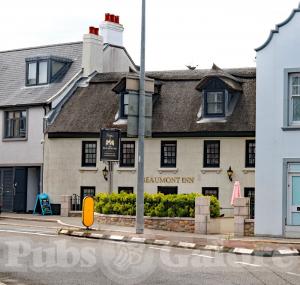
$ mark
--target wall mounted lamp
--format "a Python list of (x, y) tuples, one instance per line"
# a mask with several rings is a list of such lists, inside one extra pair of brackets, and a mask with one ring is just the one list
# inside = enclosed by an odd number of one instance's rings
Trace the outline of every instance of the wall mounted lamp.
[(233, 170), (232, 171), (231, 167), (230, 165), (228, 171), (227, 169), (227, 174), (230, 181), (232, 182)]
[(105, 165), (105, 167), (102, 171), (103, 176), (106, 181), (108, 180), (108, 171), (106, 167)]

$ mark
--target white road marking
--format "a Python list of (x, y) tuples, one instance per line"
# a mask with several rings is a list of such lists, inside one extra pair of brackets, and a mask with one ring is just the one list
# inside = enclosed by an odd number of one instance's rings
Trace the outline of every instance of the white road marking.
[(123, 240), (124, 238), (124, 236), (114, 235), (112, 235), (108, 238), (111, 240)]
[(195, 256), (206, 258), (212, 259), (216, 258), (211, 256), (199, 254), (194, 253), (190, 255)]
[(252, 255), (250, 254), (252, 254), (254, 250), (253, 249), (241, 248), (235, 248), (233, 251), (233, 253), (246, 254)]
[(282, 249), (277, 251), (282, 255), (294, 254), (298, 254), (299, 253), (298, 250), (294, 249)]
[(151, 246), (148, 248), (162, 251), (166, 251), (169, 252), (170, 250), (171, 249), (157, 247), (151, 247)]
[(137, 242), (144, 243), (146, 239), (145, 238), (133, 237), (131, 239), (132, 242)]
[(42, 236), (57, 237), (57, 235), (55, 234), (48, 234), (44, 233), (30, 232), (23, 231), (7, 230), (0, 230), (0, 232), (15, 233), (25, 234), (34, 235)]
[(300, 277), (300, 274), (295, 273), (291, 272), (285, 272), (288, 274)]
[(223, 246), (210, 245), (206, 245), (205, 248), (207, 250), (211, 250), (218, 251), (223, 249)]
[(237, 264), (245, 265), (255, 267), (261, 267), (261, 265), (248, 263), (244, 262), (234, 262)]
[(178, 246), (181, 247), (189, 248), (193, 248), (197, 245), (195, 243), (183, 242), (179, 242)]
[(164, 245), (168, 245), (170, 242), (171, 241), (165, 240), (156, 240), (155, 239), (154, 244)]

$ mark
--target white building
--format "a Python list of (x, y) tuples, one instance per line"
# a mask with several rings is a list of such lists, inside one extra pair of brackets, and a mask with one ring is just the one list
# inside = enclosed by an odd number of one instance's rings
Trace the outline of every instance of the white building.
[[(145, 141), (145, 193), (200, 193), (217, 196), (221, 203), (222, 213), (229, 216), (234, 213), (230, 202), (234, 180), (241, 181), (243, 195), (254, 197), (255, 149), (255, 68), (232, 69), (222, 70), (214, 65), (211, 70), (193, 70), (148, 72), (146, 88), (148, 92), (146, 112), (147, 137)], [(89, 83), (88, 88), (78, 88), (71, 97), (53, 123), (49, 126), (45, 140), (45, 154), (44, 189), (50, 196), (53, 203), (60, 204), (61, 195), (78, 195), (82, 199), (86, 195), (93, 195), (100, 192), (109, 192), (109, 184), (101, 172), (108, 166), (100, 162), (99, 147), (100, 128), (120, 128), (122, 133), (121, 152), (121, 162), (114, 165), (112, 191), (117, 192), (124, 191), (137, 193), (137, 156), (138, 140), (132, 133), (136, 129), (137, 93), (132, 82), (135, 74), (113, 73), (102, 73), (96, 75)], [(231, 166), (233, 173), (232, 182), (229, 178), (227, 172)]]
[(266, 235), (300, 237), (300, 149), (299, 145), (300, 139), (300, 55), (299, 51), (300, 43), (300, 7), (294, 10), (287, 20), (276, 26), (265, 43), (257, 49), (257, 72), (256, 131), (257, 152), (256, 161), (256, 206), (255, 235)]
[(110, 72), (114, 71), (125, 72), (137, 69), (135, 65), (122, 44), (122, 35), (124, 28), (119, 22), (119, 17), (114, 15), (106, 14), (106, 19), (101, 25), (101, 31), (104, 37), (98, 35), (98, 28), (90, 27), (90, 33), (84, 36), (83, 42), (68, 43), (6, 51), (0, 52), (0, 183), (0, 197), (3, 211), (12, 211), (21, 212), (33, 210), (36, 195), (42, 191), (42, 185), (44, 157), (44, 130), (46, 126), (45, 122), (52, 122), (60, 111), (61, 106), (70, 96), (77, 86), (84, 86), (96, 72)]

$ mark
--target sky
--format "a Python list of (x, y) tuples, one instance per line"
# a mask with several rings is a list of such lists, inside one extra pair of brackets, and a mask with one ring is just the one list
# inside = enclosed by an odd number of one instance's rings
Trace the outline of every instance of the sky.
[[(283, 22), (299, 4), (300, 0), (225, 0), (146, 0), (147, 5), (146, 24), (146, 70), (163, 70), (186, 69), (186, 65), (198, 65), (198, 68), (210, 68), (214, 63), (223, 68), (248, 67), (255, 66), (255, 48), (263, 44), (267, 39), (271, 29), (274, 29), (276, 24)], [(1, 2), (0, 19), (0, 50), (5, 50), (82, 40), (83, 34), (88, 32), (88, 26), (98, 26), (103, 19), (106, 12), (120, 16), (120, 21), (124, 26), (124, 45), (136, 64), (140, 64), (140, 42), (141, 0), (87, 0), (83, 1), (73, 0), (10, 0)]]

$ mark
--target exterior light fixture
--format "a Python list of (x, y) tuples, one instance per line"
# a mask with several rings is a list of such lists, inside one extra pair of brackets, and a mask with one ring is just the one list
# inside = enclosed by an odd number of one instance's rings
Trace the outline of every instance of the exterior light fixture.
[(102, 171), (103, 176), (106, 181), (108, 180), (108, 171), (106, 167), (105, 165), (105, 167)]
[(228, 171), (227, 169), (227, 174), (230, 181), (232, 181), (233, 171), (231, 168), (231, 167), (230, 165)]

